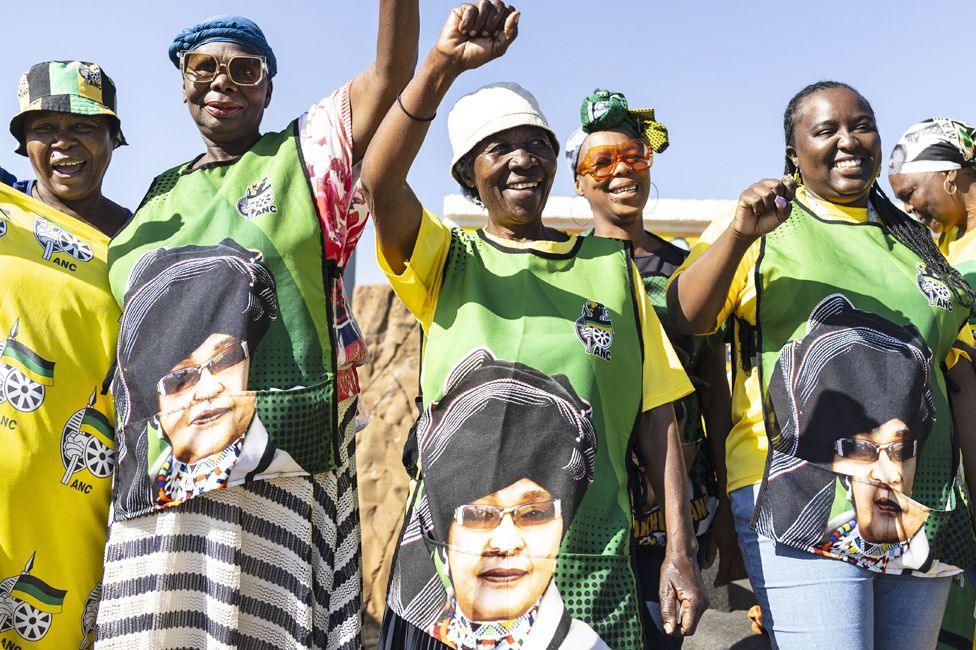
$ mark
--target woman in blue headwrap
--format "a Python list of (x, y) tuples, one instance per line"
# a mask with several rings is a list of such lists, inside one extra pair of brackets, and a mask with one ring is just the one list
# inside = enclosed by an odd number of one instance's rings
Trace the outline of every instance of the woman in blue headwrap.
[(376, 63), (280, 130), (261, 133), (262, 116), (271, 99), (278, 63), (260, 27), (244, 17), (218, 16), (180, 32), (168, 52), (183, 78), (183, 99), (204, 143), (202, 154), (157, 176), (135, 216), (111, 243), (110, 282), (122, 311), (118, 366), (113, 386), (119, 422), (119, 456), (97, 634), (101, 647), (181, 647), (360, 648), (361, 580), (354, 441), (358, 384), (355, 367), (365, 360), (365, 346), (343, 295), (342, 272), (369, 217), (359, 183), (359, 163), (379, 122), (411, 75), (416, 56), (419, 17), (417, 0), (381, 0)]

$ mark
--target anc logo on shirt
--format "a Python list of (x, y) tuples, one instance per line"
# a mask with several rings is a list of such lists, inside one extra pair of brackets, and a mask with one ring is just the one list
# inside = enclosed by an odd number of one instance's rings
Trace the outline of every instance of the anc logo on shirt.
[(7, 402), (15, 409), (22, 412), (32, 412), (42, 405), (45, 395), (45, 387), (53, 384), (55, 363), (45, 359), (25, 345), (16, 340), (19, 327), (19, 318), (13, 324), (6, 339), (0, 340), (0, 404)]
[(273, 213), (277, 212), (277, 207), (274, 202), (275, 196), (271, 182), (268, 176), (250, 183), (244, 194), (237, 202), (237, 210), (242, 217), (250, 219), (269, 212)]
[(83, 638), (80, 647), (85, 648), (91, 647), (94, 641), (94, 633), (96, 625), (97, 611), (101, 593), (101, 582), (99, 582), (91, 591), (86, 599), (83, 609), (81, 621), (81, 626)]
[[(37, 216), (34, 223), (34, 235), (43, 250), (42, 258), (72, 271), (76, 270), (76, 265), (72, 260), (83, 262), (90, 262), (94, 256), (92, 248), (89, 243), (45, 219)], [(56, 254), (66, 255), (69, 259), (62, 257), (52, 257)]]
[(611, 357), (610, 347), (613, 341), (613, 328), (607, 308), (599, 302), (588, 300), (583, 304), (581, 316), (575, 322), (577, 336), (584, 345), (586, 353), (596, 356), (606, 361), (610, 361)]
[(2, 208), (0, 208), (0, 214), (2, 214), (4, 218), (0, 220), (0, 237), (4, 236), (7, 231), (7, 221), (10, 217), (8, 212)]
[(65, 469), (61, 482), (88, 494), (93, 486), (78, 480), (71, 482), (72, 475), (85, 469), (97, 478), (103, 479), (111, 475), (115, 464), (114, 429), (108, 418), (94, 407), (97, 389), (93, 390), (87, 405), (72, 414), (63, 428), (60, 446), (61, 459)]
[(928, 273), (927, 268), (925, 264), (919, 263), (917, 266), (917, 273), (915, 278), (917, 287), (923, 295), (928, 301), (930, 306), (941, 308), (948, 311), (952, 311), (953, 307), (952, 302), (952, 292), (945, 282), (935, 276)]
[(60, 614), (67, 591), (53, 587), (37, 576), (32, 575), (36, 552), (27, 561), (23, 571), (17, 575), (0, 580), (0, 633), (12, 629), (24, 640), (34, 642), (44, 637), (50, 629), (53, 621), (53, 615)]

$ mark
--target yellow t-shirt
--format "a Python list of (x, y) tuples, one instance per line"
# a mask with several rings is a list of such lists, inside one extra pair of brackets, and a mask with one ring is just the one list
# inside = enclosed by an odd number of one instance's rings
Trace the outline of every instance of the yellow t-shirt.
[[(760, 483), (764, 473), (768, 444), (764, 426), (758, 366), (747, 373), (739, 367), (733, 374), (732, 417), (733, 425), (726, 442), (727, 492)], [(733, 314), (751, 325), (756, 325), (756, 300), (755, 269), (759, 254), (761, 240), (757, 240), (744, 254), (736, 270), (722, 309), (713, 327), (713, 332)], [(876, 216), (866, 208), (854, 208), (830, 203), (813, 198), (800, 187), (797, 191), (797, 198), (818, 215), (826, 219), (856, 222), (875, 220)], [(714, 220), (704, 232), (681, 267), (673, 275), (671, 281), (706, 251), (728, 227), (735, 215), (730, 213), (725, 218)], [(954, 347), (945, 360), (949, 368), (961, 357), (966, 355)], [(960, 341), (972, 343), (972, 333), (967, 327), (960, 331)]]
[(109, 289), (106, 254), (108, 238), (95, 229), (5, 185), (0, 185), (0, 444), (0, 638), (1, 648), (86, 648), (93, 642), (110, 498), (111, 474), (115, 461), (114, 412), (110, 396), (103, 395), (101, 388), (114, 356), (120, 314)]
[[(403, 273), (398, 275), (392, 271), (377, 243), (378, 262), (398, 297), (420, 322), (427, 333), (434, 317), (442, 283), (444, 265), (450, 249), (451, 231), (435, 216), (425, 210), (413, 253)], [(636, 266), (630, 263), (642, 332), (644, 353), (642, 410), (646, 411), (680, 398), (692, 392), (693, 388), (644, 291)], [(499, 239), (486, 232), (487, 236), (511, 248), (530, 248), (539, 252), (562, 253), (572, 249), (576, 240), (575, 234), (566, 242), (540, 241), (523, 243)]]

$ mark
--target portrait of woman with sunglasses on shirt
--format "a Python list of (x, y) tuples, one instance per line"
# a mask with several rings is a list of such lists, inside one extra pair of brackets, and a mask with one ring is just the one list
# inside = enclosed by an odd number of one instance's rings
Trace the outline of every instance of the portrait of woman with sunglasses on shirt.
[[(449, 375), (445, 396), (425, 408), (415, 435), (426, 488), (415, 507), (396, 561), (409, 561), (414, 554), (434, 555), (439, 574), (424, 580), (396, 580), (393, 597), (408, 611), (429, 621), (425, 631), (439, 642), (458, 650), (481, 648), (609, 648), (589, 625), (571, 615), (553, 581), (560, 549), (583, 497), (594, 478), (598, 443), (589, 405), (581, 399), (565, 376), (546, 374), (523, 363), (496, 359), (486, 348), (477, 348), (458, 363)], [(537, 437), (525, 437), (525, 431), (541, 432)]]
[[(251, 359), (278, 313), (274, 281), (261, 262), (260, 254), (226, 240), (215, 246), (160, 249), (148, 255), (136, 266), (127, 296), (133, 308), (121, 322), (117, 394), (122, 426), (140, 431), (136, 455), (146, 454), (145, 476), (123, 476), (134, 487), (116, 507), (129, 507), (148, 498), (159, 507), (171, 507), (205, 491), (227, 487), (270, 472), (300, 471), (288, 453), (269, 444), (267, 432), (256, 413), (255, 392), (247, 390)], [(203, 330), (192, 321), (171, 318), (181, 310), (199, 314), (216, 304), (220, 308)], [(156, 323), (169, 320), (172, 327), (165, 341), (156, 341)]]
[[(801, 509), (773, 511), (776, 529), (792, 528), (792, 538), (798, 541), (807, 534), (807, 544), (823, 555), (852, 561), (850, 550), (856, 548), (862, 555), (857, 562), (886, 566), (906, 553), (924, 562), (929, 548), (920, 532), (931, 510), (911, 499), (917, 463), (930, 432), (935, 412), (929, 376), (930, 350), (914, 326), (894, 324), (874, 314), (855, 309), (845, 297), (835, 294), (825, 299), (811, 315), (806, 336), (788, 343), (782, 350), (770, 382), (769, 398), (777, 416), (775, 447), (807, 463), (774, 463), (770, 468), (769, 491), (775, 493), (778, 475), (803, 475), (808, 483), (822, 482), (824, 489)], [(874, 389), (882, 376), (885, 390)]]

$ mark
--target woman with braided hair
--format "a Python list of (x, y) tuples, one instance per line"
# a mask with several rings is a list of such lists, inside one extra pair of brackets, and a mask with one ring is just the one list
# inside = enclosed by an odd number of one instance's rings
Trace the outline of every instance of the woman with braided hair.
[[(654, 109), (631, 109), (623, 93), (599, 89), (584, 99), (580, 108), (581, 126), (567, 140), (565, 155), (574, 173), (575, 192), (586, 199), (594, 215), (594, 235), (630, 241), (643, 287), (696, 390), (675, 403), (685, 463), (689, 471), (688, 486), (693, 523), (699, 543), (699, 559), (707, 567), (720, 555), (716, 585), (745, 575), (731, 517), (731, 510), (724, 488), (724, 443), (730, 427), (730, 397), (727, 377), (724, 328), (704, 338), (680, 334), (668, 328), (664, 285), (689, 252), (644, 229), (644, 216), (651, 183), (650, 169), (656, 154), (665, 151), (669, 145), (667, 128), (655, 119)], [(665, 634), (656, 589), (665, 552), (666, 539), (661, 502), (647, 478), (646, 463), (636, 452), (631, 455), (634, 524), (632, 540), (637, 549), (636, 564), (645, 602), (654, 622), (648, 647), (659, 648), (680, 647), (681, 641)]]
[[(849, 85), (830, 81), (808, 85), (789, 102), (785, 113), (786, 177), (760, 181), (742, 192), (734, 216), (709, 227), (668, 289), (670, 324), (680, 331), (702, 335), (733, 317), (735, 350), (732, 429), (727, 446), (729, 490), (740, 546), (775, 647), (786, 648), (833, 647), (934, 648), (951, 578), (976, 559), (976, 545), (955, 442), (976, 436), (960, 405), (976, 400), (964, 346), (973, 344), (966, 322), (974, 305), (974, 292), (942, 256), (926, 229), (892, 204), (876, 184), (883, 160), (873, 109), (864, 97)], [(916, 422), (919, 412), (919, 390), (930, 391), (932, 418)], [(919, 364), (924, 364), (929, 388), (916, 387)], [(941, 364), (961, 389), (950, 392)]]

